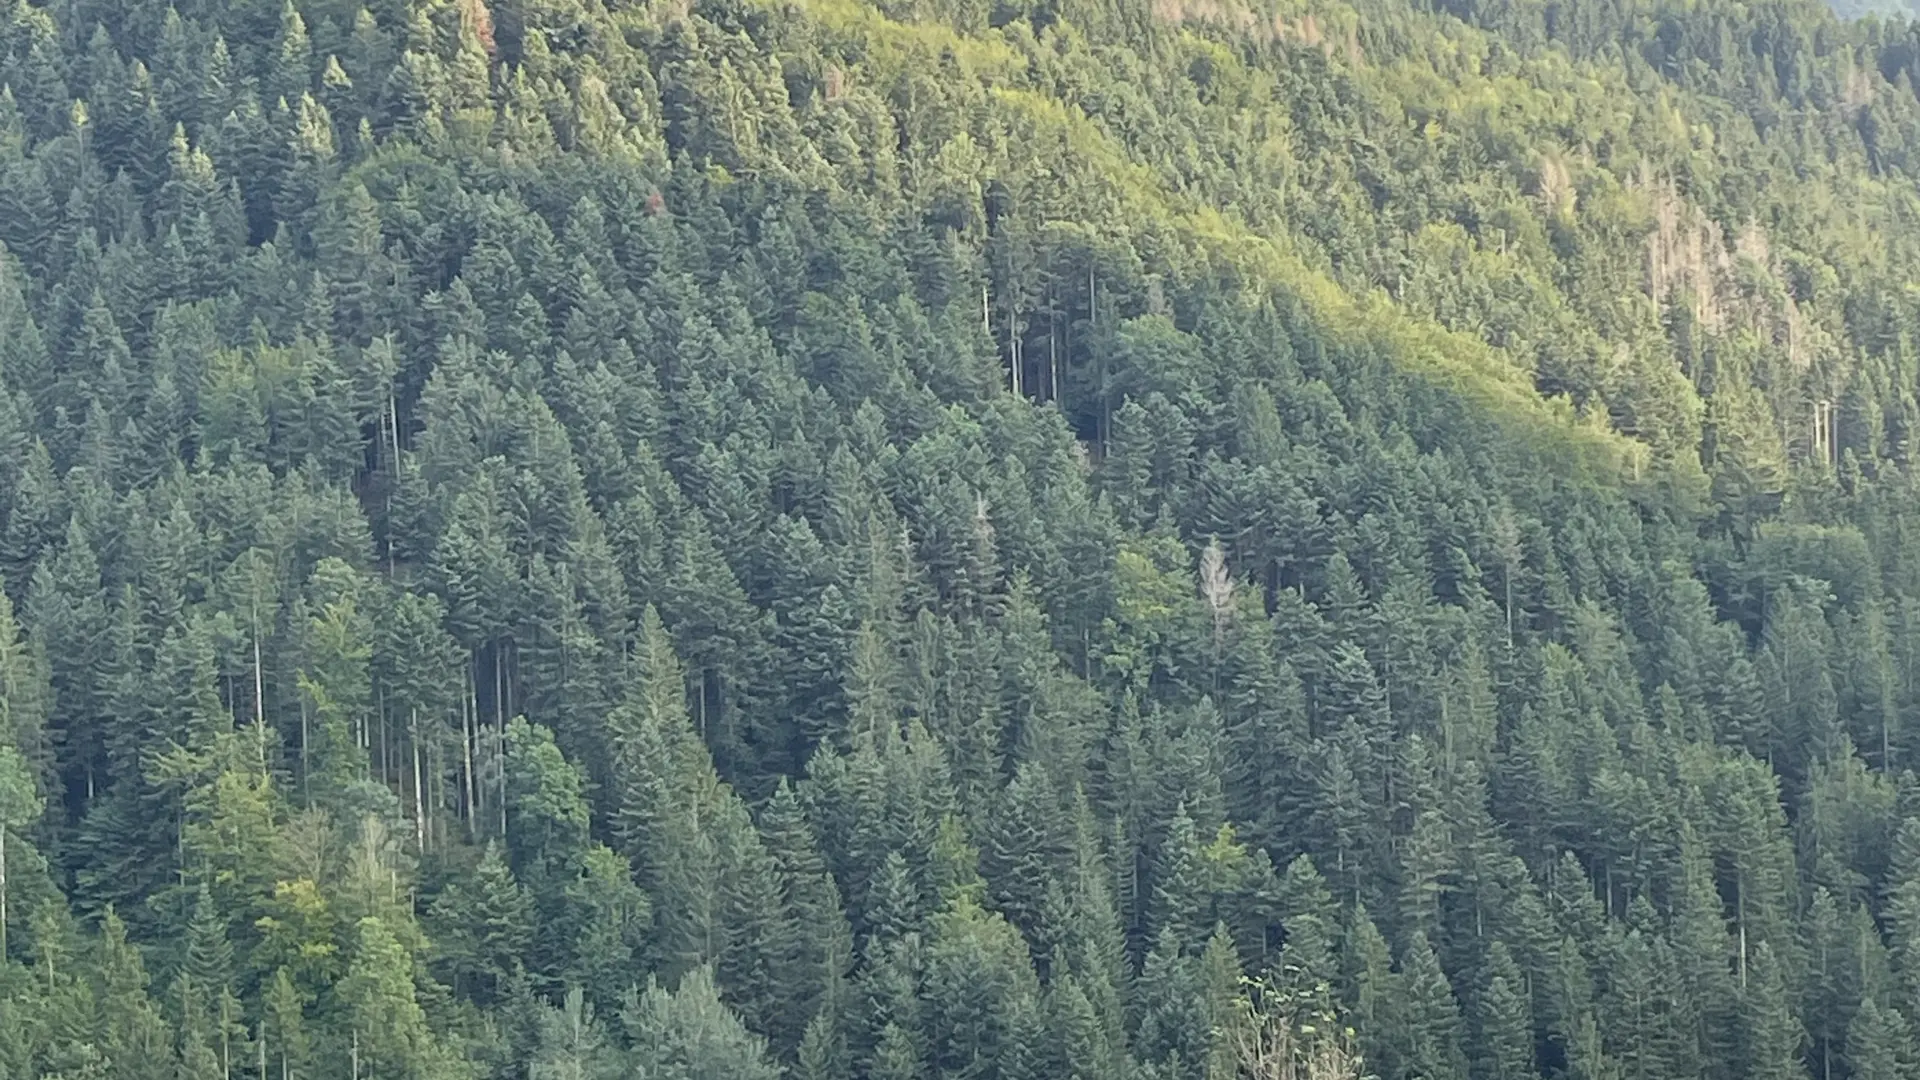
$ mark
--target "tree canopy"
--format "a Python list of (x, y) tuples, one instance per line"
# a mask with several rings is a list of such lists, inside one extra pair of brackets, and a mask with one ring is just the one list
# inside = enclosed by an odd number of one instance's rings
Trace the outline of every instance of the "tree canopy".
[(1810, 0), (1512, 0), (378, 0), (0, 1), (0, 1076), (18, 1078), (1076, 1080), (1903, 1079), (1920, 1069), (1920, 25), (1895, 12), (1846, 21)]

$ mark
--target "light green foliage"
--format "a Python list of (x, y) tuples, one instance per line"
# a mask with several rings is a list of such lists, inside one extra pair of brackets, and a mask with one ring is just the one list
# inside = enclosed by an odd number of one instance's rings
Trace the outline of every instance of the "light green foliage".
[(780, 1075), (777, 1067), (767, 1060), (764, 1041), (746, 1030), (719, 1000), (710, 969), (699, 967), (692, 969), (673, 992), (654, 983), (628, 1005), (621, 1020), (633, 1048), (632, 1066), (641, 1075), (669, 1080), (773, 1080)]

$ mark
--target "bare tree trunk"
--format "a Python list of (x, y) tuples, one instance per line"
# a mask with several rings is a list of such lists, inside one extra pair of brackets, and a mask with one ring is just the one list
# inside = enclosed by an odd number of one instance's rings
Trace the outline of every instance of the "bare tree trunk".
[(301, 729), (300, 734), (300, 763), (303, 798), (308, 808), (312, 806), (310, 785), (309, 764), (309, 720), (306, 702), (302, 700), (300, 706)]
[(376, 689), (376, 709), (379, 734), (378, 738), (379, 748), (379, 774), (381, 782), (385, 784), (389, 782), (387, 726), (387, 715), (384, 686)]
[(1049, 400), (1058, 402), (1060, 395), (1060, 384), (1058, 364), (1058, 350), (1059, 338), (1057, 328), (1057, 310), (1049, 317)]
[(260, 635), (258, 625), (258, 613), (255, 611), (252, 643), (254, 686), (254, 718), (257, 723), (264, 723), (263, 680)]
[(472, 712), (468, 704), (472, 695), (470, 685), (469, 692), (462, 697), (462, 737), (463, 759), (462, 780), (465, 790), (466, 819), (469, 831), (469, 840), (473, 839), (479, 808), (477, 803), (474, 773), (472, 724), (470, 719)]
[(440, 744), (436, 740), (429, 743), (425, 752), (427, 799), (428, 814), (430, 818), (428, 829), (429, 842), (434, 842), (436, 835), (431, 818), (436, 808), (443, 808), (445, 804), (444, 762), (442, 757)]
[[(1111, 419), (1107, 388), (1106, 356), (1097, 349), (1098, 336), (1096, 332), (1094, 338), (1096, 353), (1096, 392), (1099, 399), (1099, 417), (1097, 429), (1097, 437), (1100, 453), (1104, 458), (1109, 442)], [(1093, 269), (1089, 266), (1089, 331), (1097, 331), (1097, 286)]]
[[(392, 455), (387, 467), (388, 479), (386, 494), (386, 505), (389, 522), (391, 518), (393, 492), (399, 482), (400, 458), (397, 417), (397, 407), (390, 383), (387, 408), (386, 426), (391, 439)], [(395, 574), (395, 558), (392, 540), (389, 534), (388, 544), (389, 578)]]
[(1736, 881), (1736, 915), (1738, 939), (1738, 955), (1737, 962), (1739, 983), (1743, 991), (1747, 985), (1747, 932), (1744, 916), (1744, 881)]
[(1024, 397), (1023, 349), (1018, 329), (1016, 314), (1010, 306), (1009, 313), (1009, 341), (1012, 365), (1012, 386), (1016, 398)]
[(506, 773), (504, 752), (507, 724), (506, 703), (507, 687), (504, 658), (505, 642), (498, 642), (494, 650), (496, 691), (496, 711), (497, 731), (495, 737), (495, 765), (498, 775), (498, 804), (500, 823), (500, 835), (505, 838), (507, 822)]
[(425, 815), (425, 801), (422, 790), (422, 776), (417, 708), (410, 711), (410, 739), (417, 848), (422, 855), (426, 852), (427, 838), (427, 823)]

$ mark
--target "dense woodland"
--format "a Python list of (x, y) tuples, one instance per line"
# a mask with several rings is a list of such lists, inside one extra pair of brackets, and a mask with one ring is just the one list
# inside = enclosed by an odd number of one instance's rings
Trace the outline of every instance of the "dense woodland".
[(83, 1080), (1211, 1080), (1372, 1075), (1380, 1080), (1899, 1080), (1920, 1075), (1920, 24), (1839, 18), (1803, 0), (433, 0), (0, 0), (0, 1076)]

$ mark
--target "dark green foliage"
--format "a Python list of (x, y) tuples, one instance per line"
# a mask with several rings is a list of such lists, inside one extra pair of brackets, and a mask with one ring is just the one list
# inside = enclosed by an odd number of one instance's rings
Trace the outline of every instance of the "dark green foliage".
[(1910, 1018), (1920, 987), (1920, 509), (1920, 238), (1909, 203), (1920, 168), (1920, 36), (1896, 19), (1840, 22), (1808, 0), (1760, 4), (1053, 3), (472, 0), (0, 4), (0, 1075), (76, 1077), (400, 1077), (1213, 1080), (1241, 1074), (1246, 1001), (1277, 1001), (1310, 1050), (1355, 1043), (1380, 1079), (1896, 1080), (1920, 1070)]

